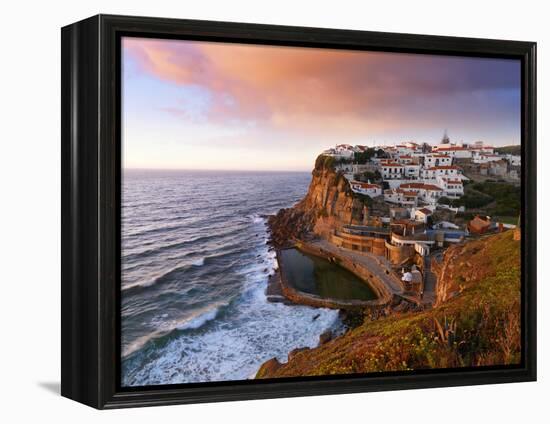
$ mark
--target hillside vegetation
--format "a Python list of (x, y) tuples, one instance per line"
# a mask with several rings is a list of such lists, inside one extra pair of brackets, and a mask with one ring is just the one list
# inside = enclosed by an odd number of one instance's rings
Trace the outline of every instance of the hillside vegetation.
[(478, 366), (519, 363), (520, 359), (520, 258), (519, 241), (514, 240), (512, 230), (504, 233), (469, 242), (449, 249), (439, 267), (438, 284), (441, 298), (435, 308), (423, 312), (395, 314), (375, 321), (366, 321), (361, 325), (341, 336), (316, 348), (303, 350), (293, 354), (288, 363), (275, 366), (263, 366), (255, 377), (262, 378), (398, 371), (431, 368)]
[(519, 145), (511, 145), (509, 146), (505, 146), (497, 148), (495, 148), (495, 152), (501, 154), (507, 154), (520, 155), (521, 153), (521, 146)]
[(484, 182), (470, 183), (466, 185), (464, 195), (459, 199), (454, 200), (446, 199), (440, 199), (440, 203), (446, 203), (455, 207), (464, 206), (467, 210), (473, 210), (477, 213), (483, 213), (490, 216), (499, 218), (508, 217), (511, 223), (516, 223), (521, 209), (521, 187), (508, 183), (500, 182), (486, 181)]

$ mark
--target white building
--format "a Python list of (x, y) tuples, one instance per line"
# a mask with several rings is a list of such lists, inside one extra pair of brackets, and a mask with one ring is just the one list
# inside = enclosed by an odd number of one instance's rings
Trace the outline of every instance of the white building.
[(457, 225), (451, 222), (447, 221), (441, 221), (435, 224), (434, 224), (432, 228), (435, 229), (454, 229), (456, 230), (461, 228)]
[(450, 156), (454, 158), (465, 159), (472, 157), (472, 150), (468, 148), (460, 146), (455, 146), (452, 145), (448, 146), (437, 146), (433, 148), (433, 151)]
[(421, 145), (417, 143), (412, 141), (409, 141), (401, 144), (405, 145), (404, 146), (412, 150), (417, 151), (422, 149), (422, 147)]
[(350, 186), (353, 192), (369, 196), (374, 198), (382, 195), (382, 187), (379, 185), (370, 183), (366, 183), (358, 181), (350, 181)]
[(403, 177), (407, 179), (417, 179), (420, 177), (421, 167), (420, 165), (414, 164), (403, 165)]
[(481, 153), (477, 153), (472, 160), (473, 163), (481, 164), (482, 163), (487, 163), (500, 160), (501, 158), (498, 154), (494, 154), (486, 153), (488, 154)]
[(395, 152), (399, 155), (410, 155), (417, 150), (417, 146), (409, 143), (403, 143), (405, 144), (396, 145), (395, 148)]
[(331, 156), (340, 159), (353, 159), (355, 152), (354, 147), (348, 144), (340, 144), (333, 148), (325, 150), (323, 154), (327, 156)]
[(494, 147), (492, 146), (485, 145), (483, 141), (477, 141), (468, 146), (472, 152), (476, 152), (485, 153), (491, 154), (494, 153)]
[(430, 209), (425, 208), (421, 208), (414, 211), (414, 219), (417, 221), (424, 222), (422, 223), (427, 223), (428, 219), (433, 213)]
[(424, 168), (421, 173), (422, 174), (422, 178), (430, 180), (431, 179), (436, 179), (439, 177), (448, 177), (461, 178), (460, 168), (456, 166), (437, 166), (428, 168)]
[(429, 168), (439, 166), (451, 166), (453, 158), (449, 155), (437, 153), (433, 153), (425, 155), (424, 160), (424, 166)]
[(401, 185), (400, 189), (405, 191), (417, 193), (419, 199), (429, 204), (436, 204), (438, 199), (443, 195), (443, 189), (437, 186), (430, 184), (420, 183), (406, 183)]
[(436, 180), (438, 185), (443, 189), (443, 196), (456, 199), (464, 195), (463, 183), (461, 179), (456, 178), (442, 177), (438, 177)]
[(521, 166), (521, 156), (519, 155), (514, 155), (508, 154), (504, 156), (511, 166)]
[(416, 207), (418, 203), (418, 196), (416, 192), (407, 190), (397, 189), (390, 189), (384, 191), (384, 199), (386, 202), (410, 207)]
[(398, 163), (389, 161), (380, 161), (381, 173), (383, 180), (394, 179), (399, 179), (403, 178), (404, 166)]
[(396, 162), (403, 165), (414, 164), (416, 164), (417, 159), (410, 155), (400, 155), (395, 159), (397, 159)]

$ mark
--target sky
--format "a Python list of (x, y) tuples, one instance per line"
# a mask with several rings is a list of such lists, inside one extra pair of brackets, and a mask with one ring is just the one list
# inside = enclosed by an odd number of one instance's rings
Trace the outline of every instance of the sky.
[(520, 144), (520, 61), (511, 60), (343, 50), (253, 45), (124, 37), (122, 43), (122, 133), (123, 168), (310, 171), (319, 152), (338, 144), (391, 145), (406, 141), (439, 143), (446, 129), (451, 141), (468, 143), (480, 140), (495, 146)]

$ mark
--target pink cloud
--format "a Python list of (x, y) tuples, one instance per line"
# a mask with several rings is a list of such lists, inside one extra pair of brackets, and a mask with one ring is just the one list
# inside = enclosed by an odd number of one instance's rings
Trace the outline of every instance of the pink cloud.
[[(359, 134), (368, 131), (399, 127), (407, 123), (419, 125), (433, 125), (448, 107), (448, 102), (458, 95), (483, 90), (505, 89), (517, 85), (516, 74), (499, 72), (504, 61), (494, 61), (421, 55), (298, 48), (131, 38), (125, 38), (124, 52), (134, 59), (140, 70), (162, 80), (183, 85), (195, 84), (207, 89), (213, 94), (213, 101), (207, 117), (214, 122), (223, 123), (231, 120), (260, 122), (278, 129), (300, 129), (311, 132), (340, 131)], [(429, 108), (429, 114), (423, 112), (425, 108)]]

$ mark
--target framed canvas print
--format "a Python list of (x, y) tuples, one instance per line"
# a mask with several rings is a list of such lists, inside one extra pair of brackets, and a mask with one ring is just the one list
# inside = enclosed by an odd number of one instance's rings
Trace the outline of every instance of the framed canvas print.
[(99, 15), (62, 28), (62, 395), (97, 408), (107, 408), (526, 381), (536, 380), (536, 120), (535, 43), (198, 21)]

